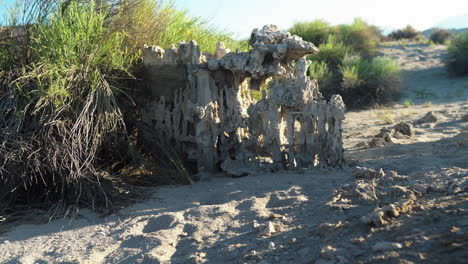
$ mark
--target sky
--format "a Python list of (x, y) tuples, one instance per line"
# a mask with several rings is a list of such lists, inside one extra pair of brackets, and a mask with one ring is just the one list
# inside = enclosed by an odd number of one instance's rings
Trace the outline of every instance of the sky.
[[(211, 24), (221, 29), (235, 34), (236, 38), (240, 39), (249, 38), (252, 29), (268, 24), (276, 24), (282, 29), (288, 29), (296, 22), (311, 21), (315, 19), (322, 19), (334, 25), (351, 23), (355, 17), (359, 17), (371, 24), (378, 25), (386, 34), (392, 30), (401, 28), (409, 24), (419, 30), (424, 30), (436, 26), (459, 28), (468, 27), (468, 0), (445, 0), (441, 1), (429, 0), (307, 0), (174, 0), (177, 8), (186, 9), (192, 15), (210, 19)], [(2, 2), (10, 5), (16, 0), (0, 0)], [(0, 4), (0, 17), (4, 16), (4, 9)]]
[(320, 18), (334, 25), (351, 23), (355, 17), (363, 18), (366, 22), (379, 26), (387, 33), (391, 30), (401, 28), (409, 24), (419, 30), (424, 30), (440, 24), (451, 17), (459, 17), (458, 22), (450, 24), (460, 28), (468, 26), (468, 0), (447, 0), (441, 1), (427, 0), (305, 0), (175, 0), (176, 6), (187, 10), (193, 15), (212, 19), (211, 23), (222, 29), (236, 34), (236, 38), (248, 38), (253, 28), (260, 27), (266, 24), (276, 24), (282, 29), (286, 29), (292, 26), (295, 22), (310, 21)]

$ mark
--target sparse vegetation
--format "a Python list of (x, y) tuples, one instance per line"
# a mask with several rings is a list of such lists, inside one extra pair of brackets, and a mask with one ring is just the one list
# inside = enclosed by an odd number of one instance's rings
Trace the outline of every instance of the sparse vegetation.
[[(316, 21), (309, 23), (298, 23), (290, 30), (307, 40), (315, 36), (320, 35), (319, 53), (308, 58), (312, 61), (309, 71), (310, 76), (318, 81), (320, 89), (325, 96), (330, 96), (337, 93), (342, 95), (348, 106), (354, 107), (390, 101), (398, 97), (401, 81), (400, 69), (392, 60), (375, 57), (381, 36), (380, 30), (375, 26), (367, 24), (361, 19), (357, 19), (350, 25), (340, 25), (333, 27), (322, 21)], [(328, 34), (326, 41), (322, 42), (325, 34)]]
[(403, 104), (406, 108), (410, 108), (413, 104), (411, 100), (410, 99), (406, 99)]
[(392, 110), (392, 109), (387, 108), (380, 112), (379, 111), (378, 117), (387, 124), (394, 124), (395, 122), (394, 118), (394, 114)]
[(433, 43), (438, 44), (447, 44), (449, 40), (453, 37), (453, 33), (451, 31), (439, 28), (436, 28), (431, 34), (429, 38)]
[(448, 70), (450, 74), (457, 76), (468, 76), (468, 34), (458, 34), (451, 42), (448, 48)]
[(354, 105), (354, 106), (383, 103), (398, 99), (400, 93), (401, 81), (402, 81), (400, 68), (394, 61), (381, 57), (377, 57), (369, 61), (359, 57), (347, 57), (344, 61), (340, 71), (342, 75), (342, 89), (339, 93), (343, 94), (348, 105)]
[(365, 23), (362, 19), (356, 18), (352, 24), (348, 25), (340, 25), (335, 28), (339, 40), (343, 42), (346, 45), (352, 47), (354, 51), (358, 53), (362, 56), (366, 58), (370, 58), (376, 55), (379, 42), (382, 36), (380, 30), (375, 26)]
[(390, 33), (388, 37), (391, 39), (397, 40), (406, 39), (413, 40), (417, 40), (423, 38), (420, 32), (414, 28), (410, 25), (407, 25), (406, 27), (402, 29), (396, 30)]
[(296, 23), (289, 29), (289, 33), (300, 36), (305, 40), (311, 42), (317, 46), (322, 44), (326, 42), (328, 38), (331, 33), (332, 29), (331, 25), (323, 20), (318, 19), (311, 22), (304, 22)]

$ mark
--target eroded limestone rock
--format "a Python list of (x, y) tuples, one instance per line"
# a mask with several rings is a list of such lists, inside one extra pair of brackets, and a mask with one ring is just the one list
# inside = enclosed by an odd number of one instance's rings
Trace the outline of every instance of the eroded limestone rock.
[[(250, 41), (253, 48), (248, 52), (230, 52), (223, 43), (218, 43), (215, 54), (202, 53), (194, 40), (166, 50), (155, 46), (143, 48), (145, 70), (149, 80), (146, 85), (151, 91), (150, 103), (142, 111), (142, 121), (152, 129), (153, 133), (148, 132), (142, 137), (156, 137), (166, 142), (183, 154), (184, 158), (196, 162), (199, 171), (210, 171), (220, 169), (236, 175), (243, 175), (245, 171), (252, 171), (252, 167), (271, 170), (303, 167), (324, 166), (341, 166), (343, 161), (342, 124), (344, 118), (345, 106), (340, 96), (332, 96), (330, 100), (324, 100), (318, 89), (317, 82), (306, 75), (310, 63), (305, 57), (319, 52), (314, 45), (288, 33), (282, 32), (275, 25), (267, 25), (260, 29), (254, 29)], [(261, 101), (251, 100), (249, 89), (257, 90), (268, 81), (269, 93), (264, 92)], [(171, 78), (175, 78), (175, 82), (170, 82)]]

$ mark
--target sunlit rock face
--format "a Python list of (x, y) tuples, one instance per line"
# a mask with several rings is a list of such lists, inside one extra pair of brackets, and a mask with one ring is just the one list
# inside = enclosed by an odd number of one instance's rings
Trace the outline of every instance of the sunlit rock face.
[[(199, 47), (195, 41), (180, 43), (177, 48), (173, 46), (166, 50), (156, 46), (143, 48), (145, 75), (145, 88), (149, 90), (150, 102), (144, 106), (141, 115), (144, 123), (151, 127), (151, 132), (146, 132), (143, 137), (155, 137), (161, 141), (168, 142), (182, 154), (184, 159), (196, 162), (199, 171), (223, 170), (238, 175), (257, 170), (271, 170), (305, 168), (317, 166), (339, 166), (343, 163), (342, 124), (344, 117), (345, 106), (340, 96), (332, 96), (329, 101), (324, 100), (318, 89), (317, 82), (306, 75), (310, 62), (305, 58), (320, 51), (313, 44), (286, 32), (281, 32), (276, 25), (267, 25), (260, 29), (254, 29), (249, 43), (253, 49), (247, 52), (230, 52), (223, 43), (218, 43), (215, 54), (201, 53)], [(262, 98), (258, 101), (251, 98), (249, 90), (262, 90)]]

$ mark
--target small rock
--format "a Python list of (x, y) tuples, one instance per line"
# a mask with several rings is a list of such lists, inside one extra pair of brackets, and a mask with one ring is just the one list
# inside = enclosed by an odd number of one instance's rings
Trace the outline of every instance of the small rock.
[(297, 238), (293, 237), (294, 238), (291, 238), (290, 242), (293, 244), (297, 242)]
[(323, 235), (328, 233), (334, 230), (336, 230), (340, 228), (344, 227), (349, 223), (344, 223), (340, 221), (339, 222), (335, 224), (331, 223), (324, 223), (319, 225), (318, 227), (319, 233)]
[(270, 249), (274, 249), (276, 246), (274, 242), (270, 241), (268, 247)]
[(375, 251), (387, 251), (400, 249), (403, 247), (401, 243), (389, 242), (378, 242), (371, 248)]
[(283, 215), (275, 213), (274, 213), (270, 215), (270, 219), (280, 219), (284, 217)]
[(372, 148), (384, 146), (388, 143), (382, 138), (375, 138), (373, 139), (369, 142), (369, 147)]
[(428, 112), (425, 116), (415, 122), (419, 124), (426, 123), (436, 123), (438, 121), (438, 117), (436, 116), (434, 112), (430, 111), (432, 112)]
[(262, 236), (270, 236), (276, 232), (276, 230), (274, 224), (270, 221), (269, 220), (265, 228), (260, 234)]
[(362, 219), (363, 222), (369, 225), (380, 226), (382, 226), (388, 223), (388, 222), (385, 218), (385, 214), (383, 210), (379, 208), (378, 208), (366, 216), (363, 216)]
[(200, 255), (198, 256), (202, 258), (206, 257), (207, 254), (205, 252), (201, 252), (197, 255)]
[(321, 249), (320, 253), (321, 257), (325, 258), (326, 259), (333, 259), (336, 253), (337, 249), (330, 245), (327, 245), (327, 246)]
[(397, 207), (393, 204), (391, 204), (386, 206), (382, 209), (386, 215), (394, 217), (398, 217), (399, 215), (399, 211)]
[(418, 256), (420, 260), (427, 260), (427, 253), (418, 253)]
[(362, 167), (356, 167), (356, 168), (352, 174), (353, 177), (358, 178), (370, 179), (379, 178), (380, 178), (386, 175), (385, 174), (383, 170), (381, 169), (378, 171), (374, 169)]
[(415, 135), (415, 132), (412, 124), (406, 122), (402, 122), (398, 124), (394, 127), (395, 133), (398, 132), (404, 135), (411, 137)]
[(253, 222), (253, 227), (258, 230), (259, 229), (261, 225), (255, 220)]
[(255, 250), (251, 250), (248, 254), (244, 255), (244, 259), (249, 260), (257, 260), (261, 257), (257, 254), (259, 253)]
[(394, 138), (399, 139), (406, 139), (409, 137), (404, 135), (400, 132), (398, 131), (394, 133)]
[(423, 194), (425, 194), (427, 191), (427, 186), (422, 184), (415, 184), (411, 187), (415, 190)]
[(363, 244), (365, 242), (365, 238), (361, 236), (361, 237), (351, 239), (351, 242), (355, 244)]
[(297, 252), (299, 256), (303, 257), (303, 258), (307, 256), (307, 255), (310, 251), (310, 248), (308, 247), (306, 247), (301, 249)]

